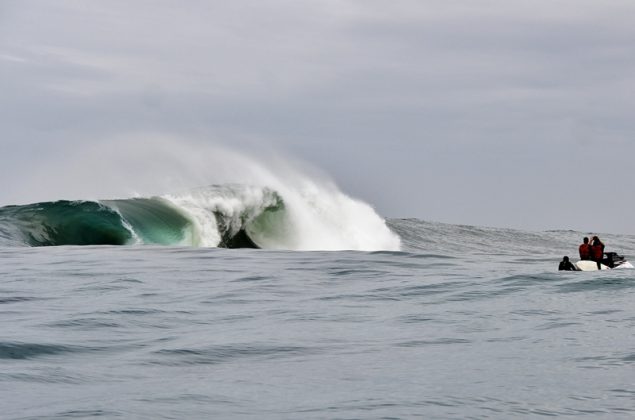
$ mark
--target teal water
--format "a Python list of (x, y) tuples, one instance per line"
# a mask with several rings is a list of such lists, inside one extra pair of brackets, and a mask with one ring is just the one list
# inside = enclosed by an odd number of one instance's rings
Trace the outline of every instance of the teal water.
[[(274, 192), (266, 188), (231, 185), (227, 186), (212, 186), (191, 192), (184, 198), (170, 200), (163, 197), (137, 198), (93, 201), (72, 201), (66, 200), (0, 207), (0, 245), (17, 246), (104, 245), (122, 245), (145, 244), (202, 246), (215, 246), (231, 248), (260, 248), (247, 234), (247, 229), (254, 238), (274, 236), (285, 219), (285, 207), (281, 198)], [(215, 235), (209, 235), (210, 228)], [(250, 194), (256, 197), (245, 198)]]
[[(361, 252), (357, 251), (309, 252), (154, 245), (33, 247), (6, 245), (0, 249), (0, 387), (2, 419), (69, 418), (309, 418), (439, 418), (443, 419), (571, 417), (625, 419), (635, 416), (635, 381), (632, 376), (635, 360), (635, 269), (600, 272), (556, 272), (557, 264), (564, 254), (573, 255), (583, 232), (533, 232), (442, 224), (411, 220), (390, 220), (387, 225), (402, 238), (402, 251)], [(601, 235), (608, 249), (620, 251), (633, 261), (635, 237), (626, 235)]]

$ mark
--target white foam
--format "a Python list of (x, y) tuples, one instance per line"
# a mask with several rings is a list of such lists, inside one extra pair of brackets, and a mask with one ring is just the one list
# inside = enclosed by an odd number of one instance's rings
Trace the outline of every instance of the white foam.
[(214, 212), (222, 213), (230, 223), (229, 228), (234, 234), (240, 229), (243, 223), (242, 217), (246, 214), (253, 218), (261, 213), (268, 206), (274, 203), (273, 199), (267, 196), (267, 190), (258, 187), (248, 186), (229, 185), (219, 187), (201, 188), (182, 194), (173, 194), (162, 196), (186, 213), (194, 223), (196, 235), (194, 236), (192, 245), (208, 247), (217, 247), (222, 239)]
[(627, 261), (623, 263), (616, 267), (614, 268), (619, 269), (631, 269), (635, 268), (630, 262)]
[(367, 204), (349, 197), (331, 186), (323, 185), (304, 179), (300, 188), (290, 188), (282, 187), (280, 192), (288, 209), (288, 219), (287, 230), (284, 236), (275, 237), (266, 244), (267, 248), (282, 249), (313, 250), (400, 250), (400, 239), (389, 230), (384, 221)]
[[(301, 183), (297, 177), (293, 185), (261, 186), (233, 185), (198, 189), (187, 194), (163, 196), (190, 216), (195, 223), (199, 242), (192, 245), (215, 247), (220, 243), (221, 237), (214, 212), (221, 213), (227, 222), (227, 228), (233, 234), (244, 227), (252, 239), (261, 247), (267, 249), (312, 250), (400, 250), (400, 238), (388, 229), (385, 223), (369, 205), (349, 197), (330, 185), (320, 184), (304, 178)], [(269, 229), (265, 230), (253, 223), (268, 207), (277, 205), (277, 192), (284, 202), (284, 210), (271, 215), (275, 220), (268, 220)]]

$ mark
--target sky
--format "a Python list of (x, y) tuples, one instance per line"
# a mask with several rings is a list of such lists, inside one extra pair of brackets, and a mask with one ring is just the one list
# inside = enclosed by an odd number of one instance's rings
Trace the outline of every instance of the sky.
[[(148, 183), (186, 166), (190, 156), (214, 165), (227, 149), (269, 160), (273, 155), (309, 165), (331, 177), (346, 193), (370, 203), (383, 217), (409, 217), (449, 223), (541, 230), (558, 229), (635, 234), (635, 198), (633, 187), (635, 144), (635, 2), (631, 0), (364, 0), (100, 1), (60, 0), (54, 1), (0, 0), (0, 206), (88, 195), (97, 197), (143, 190)], [(217, 183), (220, 171), (204, 171), (193, 183)]]

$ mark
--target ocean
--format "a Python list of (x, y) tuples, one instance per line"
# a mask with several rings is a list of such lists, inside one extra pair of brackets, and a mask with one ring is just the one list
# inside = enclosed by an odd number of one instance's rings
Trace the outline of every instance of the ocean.
[[(383, 219), (365, 204), (337, 192), (298, 194), (264, 188), (228, 185), (207, 187), (184, 195), (100, 201), (58, 201), (0, 208), (0, 419), (126, 418), (169, 419), (241, 418), (266, 419), (386, 419), (409, 418), (453, 419), (571, 417), (618, 419), (635, 418), (635, 270), (557, 272), (562, 255), (576, 256), (578, 243), (589, 232), (557, 231), (538, 232), (437, 223), (414, 219)], [(599, 234), (608, 248), (634, 260), (635, 235)]]

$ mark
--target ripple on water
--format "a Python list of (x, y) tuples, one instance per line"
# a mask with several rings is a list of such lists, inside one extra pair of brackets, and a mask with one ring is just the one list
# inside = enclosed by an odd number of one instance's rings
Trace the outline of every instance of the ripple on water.
[(618, 354), (597, 356), (588, 356), (575, 358), (574, 361), (580, 364), (580, 367), (589, 369), (610, 368), (620, 366), (633, 365), (635, 362), (635, 353), (629, 354), (622, 353)]
[(439, 338), (441, 339), (429, 340), (416, 340), (401, 342), (396, 344), (396, 346), (401, 347), (412, 347), (431, 346), (438, 345), (461, 344), (467, 344), (472, 342), (466, 339), (454, 338)]
[(607, 291), (612, 292), (625, 289), (635, 288), (635, 279), (624, 277), (615, 277), (611, 278), (599, 277), (595, 277), (590, 279), (585, 279), (580, 281), (570, 282), (558, 285), (556, 292), (563, 293), (572, 293), (594, 291)]
[(150, 364), (168, 365), (172, 366), (185, 365), (212, 364), (219, 364), (229, 362), (237, 359), (250, 358), (274, 358), (300, 356), (318, 353), (323, 349), (298, 346), (239, 345), (219, 345), (202, 348), (185, 348), (163, 349), (152, 352), (157, 358), (151, 361)]
[(47, 356), (60, 355), (66, 353), (72, 353), (84, 351), (88, 349), (83, 347), (54, 344), (27, 343), (19, 342), (0, 342), (0, 359), (31, 359), (43, 356)]
[(121, 328), (123, 325), (114, 321), (88, 317), (86, 318), (76, 318), (53, 322), (44, 325), (53, 328), (64, 328), (62, 329), (71, 328), (86, 331), (92, 331), (95, 329), (100, 329)]
[(21, 368), (17, 371), (8, 371), (0, 372), (0, 382), (7, 381), (11, 381), (32, 383), (53, 384), (67, 384), (76, 385), (90, 382), (95, 379), (91, 376), (83, 375), (73, 370), (55, 366), (57, 367), (41, 367), (30, 369), (26, 372)]
[(0, 304), (8, 304), (13, 303), (26, 302), (36, 300), (38, 300), (38, 298), (31, 297), (25, 296), (14, 296), (12, 297), (0, 297)]

